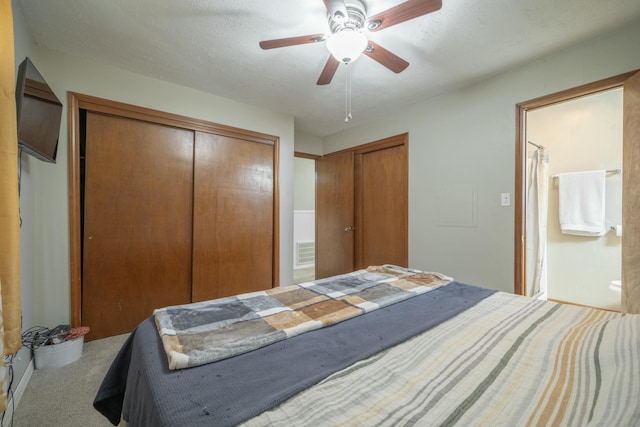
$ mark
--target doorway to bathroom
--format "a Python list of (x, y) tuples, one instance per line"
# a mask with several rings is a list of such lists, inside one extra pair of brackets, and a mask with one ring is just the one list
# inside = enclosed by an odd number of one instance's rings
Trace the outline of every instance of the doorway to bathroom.
[[(623, 90), (619, 87), (526, 111), (527, 162), (526, 167), (527, 208), (526, 216), (527, 232), (527, 266), (535, 266), (527, 270), (527, 282), (528, 295), (546, 299), (620, 311), (621, 289), (613, 285), (621, 280), (622, 176)], [(585, 215), (600, 217), (601, 230), (581, 231), (591, 225), (572, 224), (580, 230), (571, 230), (566, 222)], [(570, 179), (580, 179), (575, 188), (566, 188)], [(582, 192), (581, 201), (576, 198), (576, 191)], [(566, 189), (560, 190), (561, 180)]]
[[(632, 261), (636, 255), (636, 216), (633, 208), (640, 194), (632, 183), (637, 181), (636, 175), (639, 171), (632, 159), (640, 147), (640, 139), (637, 131), (640, 121), (640, 73), (636, 70), (605, 79), (516, 104), (516, 139), (514, 257), (514, 293), (535, 296), (576, 304), (606, 308), (614, 310), (618, 308), (597, 297), (591, 298), (589, 286), (609, 290), (608, 294), (618, 301), (615, 291), (608, 289), (612, 283), (622, 278), (622, 310), (627, 311), (634, 300), (629, 297), (629, 286), (633, 287), (638, 277), (638, 270)], [(557, 175), (574, 171), (588, 171), (592, 170), (613, 171), (620, 169), (620, 174), (607, 173), (603, 185), (613, 187), (603, 204), (611, 205), (616, 191), (622, 195), (622, 219), (615, 218), (615, 206), (609, 207), (606, 219), (607, 232), (599, 236), (590, 236), (587, 240), (569, 243), (587, 243), (595, 240), (607, 249), (621, 251), (620, 261), (603, 261), (599, 258), (586, 257), (594, 248), (584, 251), (584, 256), (571, 255), (571, 245), (557, 246), (551, 251), (548, 245), (559, 243), (545, 231), (546, 244), (533, 245), (539, 249), (547, 248), (547, 253), (542, 264), (549, 270), (555, 265), (570, 264), (570, 268), (564, 277), (574, 285), (573, 290), (557, 296), (548, 275), (546, 288), (536, 288), (535, 283), (527, 283), (527, 279), (539, 264), (532, 262), (526, 246), (536, 238), (527, 227), (528, 211), (532, 207), (527, 198), (529, 180), (528, 153), (547, 151), (548, 169), (546, 177), (538, 182), (545, 183), (548, 192), (547, 205), (539, 204), (548, 210), (542, 217), (548, 221), (539, 223), (550, 228), (559, 226), (559, 212), (549, 202), (557, 203), (559, 192)], [(605, 107), (597, 107), (593, 110), (579, 108), (564, 117), (562, 131), (555, 130), (534, 134), (531, 127), (536, 111), (544, 115), (546, 109), (555, 106), (567, 108), (603, 98), (590, 96), (599, 95), (623, 98), (620, 107), (608, 107), (609, 113), (619, 108), (610, 125), (591, 126), (587, 121), (596, 119), (592, 113)], [(596, 147), (604, 145), (605, 138), (616, 138), (612, 128), (622, 128), (621, 145), (612, 149), (613, 159), (607, 153), (598, 155), (597, 162), (589, 165), (581, 164), (581, 159), (589, 157)], [(618, 266), (613, 270), (606, 271), (606, 278), (598, 278), (598, 285), (587, 285), (583, 278), (598, 271), (603, 271), (603, 265)], [(625, 226), (624, 236), (618, 235), (622, 232), (619, 221)], [(614, 164), (616, 158), (621, 158), (620, 168)], [(575, 140), (573, 147), (569, 147), (568, 140)], [(538, 138), (550, 139), (548, 144)], [(547, 150), (553, 144), (554, 151)], [(619, 187), (615, 188), (617, 178)], [(544, 192), (545, 186), (539, 188)]]

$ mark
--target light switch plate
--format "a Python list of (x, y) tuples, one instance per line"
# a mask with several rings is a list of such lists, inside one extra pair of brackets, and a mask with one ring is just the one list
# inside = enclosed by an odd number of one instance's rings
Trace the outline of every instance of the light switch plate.
[(509, 206), (511, 205), (510, 198), (510, 193), (501, 193), (501, 206)]

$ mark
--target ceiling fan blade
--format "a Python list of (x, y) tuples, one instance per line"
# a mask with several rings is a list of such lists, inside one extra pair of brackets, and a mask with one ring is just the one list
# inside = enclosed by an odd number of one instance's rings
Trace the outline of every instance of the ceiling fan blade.
[(409, 66), (409, 63), (381, 46), (369, 40), (369, 45), (363, 53), (386, 67), (396, 73), (400, 73)]
[(261, 41), (259, 44), (262, 49), (270, 49), (290, 46), (297, 45), (313, 43), (324, 41), (327, 37), (323, 34), (317, 34), (313, 35), (301, 36)]
[(344, 0), (324, 0), (325, 5), (328, 11), (332, 17), (336, 22), (340, 22), (345, 19), (348, 15), (346, 7)]
[(330, 55), (317, 82), (317, 85), (325, 85), (330, 83), (340, 63), (340, 62), (333, 57), (333, 55)]
[(378, 31), (383, 29), (412, 19), (438, 10), (442, 7), (442, 0), (409, 0), (368, 18), (366, 25), (370, 31)]

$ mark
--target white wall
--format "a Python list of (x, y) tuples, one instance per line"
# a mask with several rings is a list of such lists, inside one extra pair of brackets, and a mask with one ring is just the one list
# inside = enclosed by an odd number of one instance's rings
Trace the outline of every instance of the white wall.
[[(545, 146), (549, 153), (548, 238), (548, 298), (616, 310), (620, 310), (621, 295), (607, 288), (611, 281), (621, 279), (621, 238), (611, 231), (600, 237), (589, 237), (561, 234), (559, 218), (558, 180), (551, 178), (554, 174), (602, 169), (622, 169), (623, 107), (623, 89), (615, 89), (527, 112), (527, 136), (529, 140)], [(607, 175), (605, 192), (606, 198), (605, 211), (607, 226), (622, 224), (622, 175)]]
[[(40, 48), (27, 48), (31, 42), (25, 42), (28, 33), (16, 30), (16, 56), (20, 62), (27, 54), (64, 105), (63, 117), (67, 117), (67, 92), (72, 91), (250, 130), (280, 137), (279, 185), (280, 191), (280, 284), (292, 284), (293, 232), (293, 164), (294, 122), (293, 117), (255, 107), (112, 67)], [(48, 164), (27, 156), (23, 156), (23, 194), (30, 196), (21, 200), (23, 222), (21, 242), (23, 246), (22, 274), (27, 280), (23, 305), (33, 324), (49, 326), (70, 322), (69, 220), (67, 120), (62, 120), (57, 159), (57, 164)], [(14, 6), (15, 19), (21, 28), (26, 28), (18, 8)]]
[[(443, 94), (389, 116), (377, 118), (363, 126), (336, 134), (325, 138), (323, 152), (328, 153), (405, 132), (409, 132), (409, 263), (412, 267), (443, 272), (463, 282), (513, 292), (514, 260), (514, 207), (500, 207), (500, 193), (515, 191), (515, 104), (639, 68), (640, 57), (637, 53), (640, 40), (640, 21), (632, 25), (544, 57), (480, 83)], [(438, 226), (438, 218), (454, 212), (456, 207), (474, 211), (476, 218), (475, 226)], [(456, 206), (442, 206), (441, 194), (449, 188), (475, 189), (477, 200), (474, 205), (471, 195)]]
[(296, 130), (295, 133), (295, 151), (310, 154), (318, 155), (322, 155), (323, 143), (323, 139), (320, 137)]
[(296, 157), (294, 160), (294, 210), (315, 210), (315, 160), (311, 159)]

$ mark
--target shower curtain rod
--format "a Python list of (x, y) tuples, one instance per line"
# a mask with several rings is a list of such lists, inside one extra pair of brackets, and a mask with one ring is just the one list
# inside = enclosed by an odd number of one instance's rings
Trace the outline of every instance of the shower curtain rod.
[(536, 144), (530, 141), (526, 141), (529, 143), (527, 144), (530, 144), (538, 148), (539, 149), (544, 149), (544, 146)]

